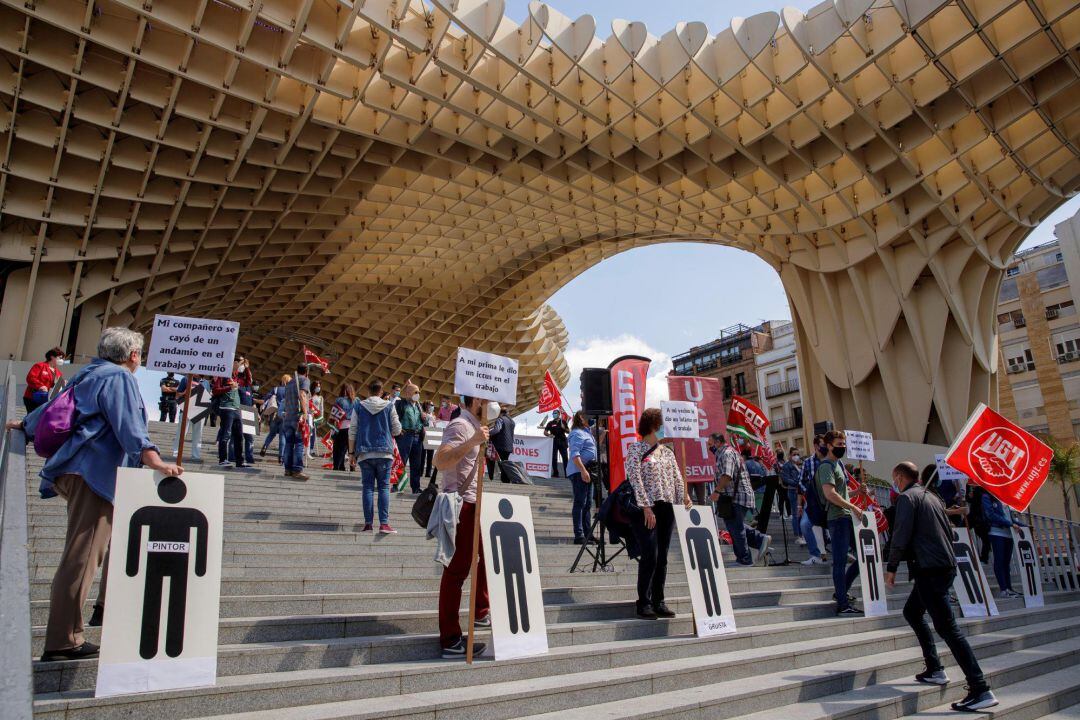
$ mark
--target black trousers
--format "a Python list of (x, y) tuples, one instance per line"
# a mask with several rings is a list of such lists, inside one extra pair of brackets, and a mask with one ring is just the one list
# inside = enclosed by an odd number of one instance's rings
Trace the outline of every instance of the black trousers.
[(553, 444), (552, 465), (552, 477), (559, 477), (559, 465), (557, 459), (560, 456), (564, 470), (568, 476), (571, 474), (568, 462), (568, 445), (561, 445), (557, 442)]
[(903, 609), (904, 616), (916, 635), (922, 650), (927, 670), (943, 669), (925, 615), (929, 614), (935, 630), (946, 643), (964, 674), (968, 684), (973, 691), (989, 689), (978, 662), (968, 642), (961, 632), (953, 614), (948, 595), (956, 573), (955, 568), (915, 570), (912, 574), (914, 587)]
[(639, 608), (648, 605), (655, 607), (664, 603), (668, 556), (675, 520), (672, 505), (665, 502), (656, 502), (652, 509), (657, 522), (652, 530), (646, 529), (643, 516), (639, 519), (634, 521), (631, 527), (636, 537), (641, 553), (639, 560), (637, 588)]
[(336, 430), (333, 437), (333, 469), (340, 471), (346, 470), (346, 456), (348, 451), (349, 437), (349, 428), (345, 428)]
[[(488, 476), (489, 480), (494, 480), (495, 473), (497, 462), (488, 459), (487, 466)], [(496, 448), (496, 452), (500, 461), (505, 461), (509, 459), (511, 453), (507, 451), (501, 450)], [(502, 481), (506, 482), (505, 477)]]

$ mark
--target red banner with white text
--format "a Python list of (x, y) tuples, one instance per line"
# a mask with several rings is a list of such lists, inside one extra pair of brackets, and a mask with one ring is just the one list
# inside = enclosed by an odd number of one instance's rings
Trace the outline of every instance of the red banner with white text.
[(1003, 503), (1020, 512), (1024, 512), (1047, 478), (1053, 451), (1037, 438), (984, 405), (980, 404), (946, 454), (945, 463), (963, 473)]
[(713, 481), (715, 472), (715, 459), (707, 447), (707, 439), (711, 433), (722, 432), (725, 426), (725, 413), (722, 387), (719, 379), (688, 376), (668, 376), (669, 395), (671, 400), (696, 402), (698, 408), (699, 428), (699, 440), (680, 439), (674, 440), (674, 448), (679, 459), (685, 461), (685, 477), (688, 483), (696, 483)]
[(612, 415), (609, 421), (608, 441), (609, 453), (609, 488), (614, 491), (625, 479), (624, 461), (627, 447), (638, 440), (636, 429), (638, 420), (645, 407), (646, 379), (650, 362), (647, 358), (636, 356), (624, 356), (614, 361), (609, 367), (611, 378)]

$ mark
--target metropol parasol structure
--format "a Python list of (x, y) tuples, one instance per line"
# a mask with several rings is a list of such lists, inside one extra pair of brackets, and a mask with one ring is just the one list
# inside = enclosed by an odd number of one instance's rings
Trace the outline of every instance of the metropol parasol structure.
[[(793, 311), (807, 415), (908, 443), (952, 437), (976, 403), (996, 397), (998, 360), (995, 307), (1005, 264), (1028, 232), (1076, 191), (1080, 177), (1080, 4), (1071, 0), (834, 0), (804, 12), (789, 8), (737, 20), (714, 36), (698, 21), (652, 30), (640, 23), (615, 21), (609, 29), (535, 2), (521, 25), (505, 17), (502, 0), (0, 0), (0, 252), (5, 270), (0, 342), (7, 357), (32, 360), (57, 343), (91, 355), (103, 324), (148, 329), (155, 312), (239, 320), (242, 349), (265, 371), (295, 363), (303, 343), (335, 358), (335, 378), (413, 377), (429, 396), (449, 391), (455, 348), (471, 346), (522, 359), (521, 406), (536, 400), (545, 368), (567, 381), (566, 328), (545, 301), (572, 277), (618, 253), (654, 243), (695, 241), (740, 247), (778, 270)], [(678, 276), (627, 293), (677, 291)], [(609, 297), (602, 311), (619, 313), (620, 297)]]

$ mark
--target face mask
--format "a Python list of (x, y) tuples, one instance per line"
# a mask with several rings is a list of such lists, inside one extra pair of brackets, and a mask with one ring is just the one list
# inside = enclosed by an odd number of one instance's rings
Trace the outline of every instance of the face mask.
[(831, 451), (834, 456), (838, 459), (841, 459), (844, 455), (847, 447), (834, 447)]
[(396, 398), (400, 397), (401, 394), (400, 391), (394, 391), (392, 395)]
[(487, 403), (485, 414), (486, 421), (491, 422), (497, 419), (501, 413), (501, 406), (496, 402), (491, 402)]
[(448, 407), (448, 403), (446, 401), (442, 401), (441, 403), (441, 407), (445, 408)]
[(801, 456), (797, 455), (793, 455), (791, 458), (792, 462), (798, 463), (801, 459)]
[(255, 392), (259, 392), (260, 388), (260, 386), (258, 385), (254, 385), (253, 387), (253, 391)]
[(666, 435), (663, 427), (661, 426), (655, 433), (657, 441), (664, 439)]
[(420, 398), (420, 393), (415, 393), (417, 394), (413, 394), (411, 399), (415, 402), (419, 402)]

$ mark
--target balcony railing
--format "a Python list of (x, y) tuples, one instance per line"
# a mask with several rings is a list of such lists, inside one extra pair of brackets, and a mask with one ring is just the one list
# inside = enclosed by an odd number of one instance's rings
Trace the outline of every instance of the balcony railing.
[(1057, 360), (1060, 364), (1064, 364), (1075, 361), (1080, 360), (1080, 351), (1068, 351), (1058, 355)]
[(773, 419), (768, 430), (775, 433), (801, 428), (803, 424), (801, 417), (789, 416)]
[(1058, 318), (1059, 314), (1059, 308), (1047, 308), (1045, 314), (1047, 320), (1052, 320)]
[(1021, 317), (1013, 319), (1013, 324), (1015, 328), (1021, 328), (1026, 327), (1026, 318)]
[(798, 378), (766, 386), (765, 389), (765, 397), (770, 398), (786, 394), (799, 392), (800, 387)]

